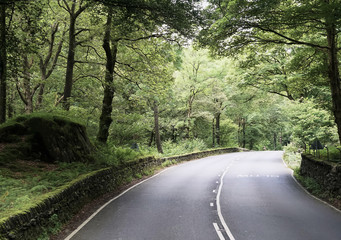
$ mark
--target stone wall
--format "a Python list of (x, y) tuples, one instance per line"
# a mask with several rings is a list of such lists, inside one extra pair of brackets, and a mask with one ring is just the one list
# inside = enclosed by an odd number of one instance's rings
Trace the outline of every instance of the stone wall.
[(234, 148), (224, 148), (172, 157), (158, 159), (150, 157), (128, 162), (118, 168), (108, 168), (100, 170), (81, 176), (73, 181), (49, 194), (46, 198), (29, 209), (17, 215), (11, 217), (0, 222), (0, 240), (11, 239), (18, 239), (22, 240), (29, 239), (37, 239), (44, 229), (55, 226), (56, 221), (64, 223), (67, 221), (88, 202), (106, 193), (116, 189), (133, 176), (143, 175), (146, 171), (162, 165), (162, 163), (168, 160), (177, 162), (186, 161), (213, 155), (234, 152), (242, 151), (242, 149)]
[(307, 154), (302, 154), (302, 160), (300, 170), (300, 174), (304, 176), (310, 177), (314, 179), (321, 185), (326, 189), (336, 195), (341, 195), (341, 164), (332, 163), (332, 162), (323, 161), (316, 159), (311, 155)]

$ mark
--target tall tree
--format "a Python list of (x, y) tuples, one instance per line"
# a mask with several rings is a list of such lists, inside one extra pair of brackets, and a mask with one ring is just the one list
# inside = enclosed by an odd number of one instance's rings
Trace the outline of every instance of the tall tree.
[(7, 57), (6, 44), (6, 4), (0, 4), (0, 42), (1, 40), (0, 49), (0, 123), (4, 123), (6, 120), (6, 96), (7, 98), (6, 89), (7, 88), (6, 79)]
[[(107, 22), (104, 37), (103, 46), (106, 53), (107, 62), (106, 63), (106, 73), (104, 89), (104, 94), (102, 110), (97, 138), (100, 142), (106, 142), (109, 132), (109, 128), (112, 121), (111, 115), (112, 109), (112, 99), (114, 95), (113, 82), (113, 75), (115, 68), (118, 43), (122, 41), (128, 41), (135, 42), (146, 39), (169, 36), (175, 32), (185, 35), (189, 35), (192, 30), (192, 24), (195, 18), (195, 11), (190, 7), (194, 6), (192, 1), (184, 1), (176, 4), (171, 1), (167, 0), (160, 3), (148, 2), (138, 0), (132, 1), (105, 1), (100, 1), (105, 3), (111, 13), (115, 8), (115, 20), (113, 25), (112, 13), (108, 14)], [(152, 9), (154, 14), (149, 14)], [(112, 35), (116, 36), (113, 39)], [(125, 65), (130, 65), (130, 63)]]
[(55, 50), (56, 35), (58, 31), (59, 27), (59, 23), (57, 22), (53, 24), (52, 23), (51, 29), (50, 36), (48, 40), (48, 50), (45, 56), (41, 53), (38, 53), (39, 57), (39, 63), (41, 82), (39, 85), (39, 90), (36, 107), (37, 109), (41, 108), (42, 105), (46, 82), (56, 68), (58, 59), (62, 50), (62, 48), (64, 40), (64, 35), (67, 31), (63, 31), (61, 39), (57, 45), (57, 49)]
[(76, 63), (75, 58), (76, 48), (81, 42), (77, 42), (77, 36), (84, 31), (88, 30), (84, 28), (77, 30), (76, 26), (77, 20), (81, 13), (85, 11), (89, 7), (90, 3), (83, 0), (72, 0), (71, 2), (67, 0), (58, 0), (59, 6), (65, 10), (69, 15), (69, 28), (68, 47), (67, 62), (65, 78), (65, 83), (63, 97), (63, 106), (65, 110), (69, 110), (70, 106), (70, 102), (69, 102), (71, 95), (73, 83), (73, 75), (75, 63)]
[(250, 44), (275, 44), (298, 45), (313, 48), (324, 53), (325, 60), (328, 64), (328, 75), (332, 98), (333, 112), (338, 129), (339, 139), (341, 144), (341, 93), (338, 54), (340, 50), (340, 44), (339, 39), (341, 23), (341, 3), (337, 0), (300, 1), (289, 0), (287, 1), (273, 0), (246, 1), (242, 0), (230, 1), (210, 0), (214, 6), (209, 24), (201, 33), (199, 38), (202, 45), (210, 46), (211, 50), (217, 54), (226, 54)]
[(100, 115), (99, 130), (97, 136), (97, 140), (104, 143), (107, 141), (109, 133), (109, 128), (112, 121), (111, 115), (112, 111), (112, 103), (114, 95), (114, 88), (113, 84), (114, 72), (116, 61), (118, 46), (118, 42), (112, 39), (111, 35), (112, 29), (112, 16), (113, 12), (111, 7), (108, 10), (106, 26), (105, 27), (105, 32), (103, 40), (103, 48), (105, 52), (106, 56), (106, 66), (104, 88), (104, 94), (103, 99), (101, 117)]
[(163, 153), (163, 150), (161, 140), (160, 134), (159, 119), (159, 109), (157, 101), (155, 100), (153, 105), (154, 121), (154, 122), (155, 140), (158, 152), (161, 153)]

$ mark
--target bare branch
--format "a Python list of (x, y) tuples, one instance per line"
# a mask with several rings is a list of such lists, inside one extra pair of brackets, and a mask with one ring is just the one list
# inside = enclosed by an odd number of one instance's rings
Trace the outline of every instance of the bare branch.
[[(58, 5), (66, 11), (70, 13), (71, 11), (70, 7), (69, 6), (65, 0), (58, 0)], [(66, 7), (62, 5), (60, 1), (64, 1), (63, 2), (66, 6)]]

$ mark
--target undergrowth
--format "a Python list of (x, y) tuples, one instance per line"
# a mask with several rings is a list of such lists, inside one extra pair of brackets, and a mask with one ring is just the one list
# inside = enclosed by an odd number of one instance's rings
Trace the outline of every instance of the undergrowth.
[[(194, 139), (185, 141), (180, 143), (174, 143), (170, 141), (166, 141), (163, 145), (165, 154), (158, 154), (155, 149), (145, 146), (139, 146), (138, 149), (131, 149), (129, 146), (123, 147), (116, 146), (110, 142), (105, 145), (96, 144), (97, 151), (94, 154), (96, 161), (90, 164), (82, 163), (65, 163), (63, 162), (52, 164), (45, 163), (38, 160), (34, 161), (20, 160), (20, 158), (11, 152), (0, 151), (2, 158), (0, 155), (0, 220), (24, 210), (32, 204), (32, 202), (37, 202), (44, 198), (45, 195), (59, 187), (71, 181), (81, 175), (109, 166), (118, 166), (123, 163), (152, 155), (156, 157), (160, 157), (185, 154), (187, 153), (205, 150), (207, 149), (205, 143), (201, 140)], [(171, 161), (167, 161), (162, 164), (162, 168), (175, 164)], [(153, 171), (149, 171), (142, 174), (149, 175)], [(136, 175), (135, 178), (141, 178), (143, 175)]]
[(293, 169), (297, 169), (300, 167), (301, 161), (301, 149), (293, 143), (291, 143), (289, 144), (283, 148), (284, 152), (283, 157), (283, 159), (289, 168)]
[(314, 179), (310, 177), (303, 176), (299, 174), (299, 169), (294, 170), (294, 175), (298, 182), (309, 192), (316, 197), (324, 201), (341, 210), (341, 196), (333, 194), (329, 191), (324, 188)]
[(44, 198), (44, 195), (60, 186), (61, 186), (67, 183), (81, 175), (97, 169), (97, 165), (89, 165), (81, 163), (65, 163), (49, 164), (36, 161), (13, 160), (8, 164), (0, 166), (0, 219), (13, 215), (22, 209), (24, 209), (31, 206), (32, 202), (36, 202)]

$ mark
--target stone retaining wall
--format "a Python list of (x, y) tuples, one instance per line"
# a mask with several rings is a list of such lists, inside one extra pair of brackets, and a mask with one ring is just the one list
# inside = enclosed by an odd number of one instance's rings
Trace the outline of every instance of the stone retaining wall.
[(56, 222), (64, 223), (67, 221), (88, 202), (108, 192), (113, 191), (133, 176), (143, 175), (147, 171), (159, 166), (164, 162), (168, 160), (177, 162), (186, 161), (213, 155), (234, 152), (243, 151), (243, 149), (235, 148), (224, 148), (201, 152), (172, 157), (157, 159), (153, 157), (144, 158), (129, 162), (119, 168), (108, 168), (100, 170), (81, 176), (73, 181), (49, 194), (46, 198), (29, 209), (17, 215), (11, 217), (0, 222), (0, 240), (10, 239), (15, 240), (37, 239), (45, 229), (56, 226)]
[(314, 179), (321, 185), (326, 189), (333, 193), (337, 195), (341, 195), (341, 164), (332, 163), (332, 162), (323, 161), (316, 159), (311, 155), (307, 154), (302, 154), (302, 160), (300, 170), (300, 174), (304, 176), (310, 177)]

